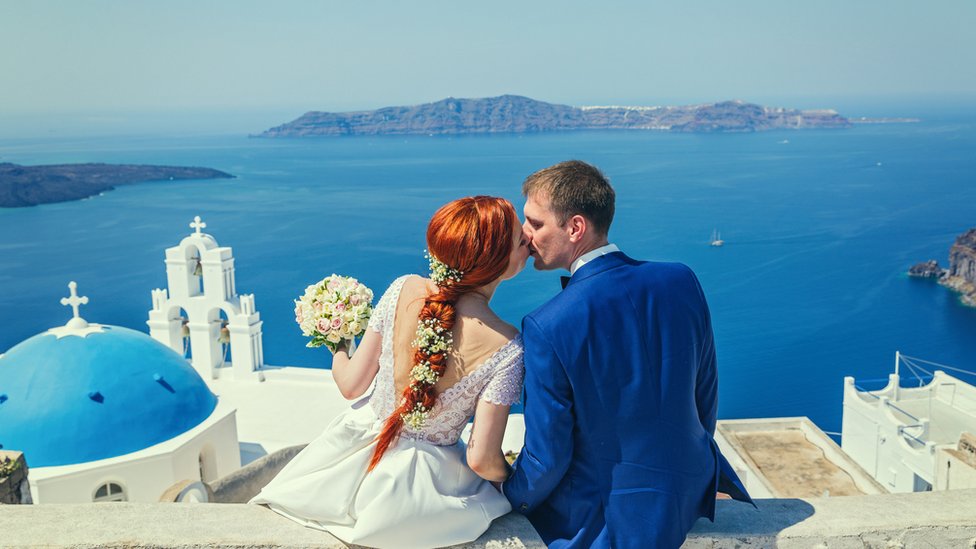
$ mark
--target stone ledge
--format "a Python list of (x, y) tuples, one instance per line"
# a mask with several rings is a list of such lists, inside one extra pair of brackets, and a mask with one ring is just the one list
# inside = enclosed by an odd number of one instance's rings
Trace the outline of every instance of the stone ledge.
[(852, 548), (873, 547), (896, 548), (927, 547), (975, 549), (976, 545), (976, 489), (953, 491), (799, 499), (756, 499), (758, 509), (733, 501), (719, 501), (714, 524), (702, 518), (697, 522), (684, 545), (684, 549), (717, 549), (754, 547), (801, 548)]
[[(803, 499), (758, 499), (759, 510), (738, 502), (718, 501), (716, 523), (699, 520), (683, 547), (687, 549), (712, 549), (762, 547), (795, 548), (827, 547), (834, 548), (884, 547), (889, 548), (931, 547), (976, 548), (976, 489), (941, 492)], [(173, 504), (107, 503), (93, 504), (4, 506), (0, 511), (0, 543), (3, 547), (134, 548), (277, 548), (346, 547), (327, 533), (305, 528), (260, 507), (237, 504)], [(457, 547), (503, 549), (545, 547), (533, 529), (521, 515), (512, 514), (499, 518), (479, 540)]]
[[(240, 504), (99, 503), (95, 504), (51, 504), (3, 506), (0, 510), (0, 544), (3, 548), (58, 547), (77, 549), (116, 548), (172, 548), (185, 549), (228, 548), (239, 549), (262, 548), (300, 549), (313, 548), (346, 548), (346, 545), (327, 533), (304, 527), (259, 506)], [(525, 518), (515, 513), (496, 520), (485, 534), (473, 542), (454, 547), (461, 549), (485, 548), (490, 549), (544, 549), (545, 545)]]

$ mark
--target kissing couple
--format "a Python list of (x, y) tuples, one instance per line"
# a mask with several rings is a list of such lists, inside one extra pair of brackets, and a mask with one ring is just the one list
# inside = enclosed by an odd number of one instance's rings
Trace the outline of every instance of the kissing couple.
[[(615, 191), (597, 167), (571, 160), (537, 171), (524, 181), (524, 224), (508, 200), (483, 196), (458, 199), (439, 208), (426, 229), (431, 276), (406, 275), (396, 279), (379, 300), (362, 341), (351, 357), (341, 344), (333, 358), (333, 378), (345, 398), (358, 399), (372, 386), (372, 392), (338, 417), (252, 500), (306, 526), (326, 530), (347, 543), (384, 548), (439, 547), (470, 542), (485, 532), (493, 520), (512, 511), (525, 515), (549, 547), (678, 548), (698, 517), (714, 518), (716, 492), (752, 501), (713, 439), (717, 407), (716, 357), (707, 303), (695, 274), (683, 264), (632, 260), (607, 239), (615, 208)], [(566, 269), (562, 291), (523, 319), (521, 333), (494, 314), (489, 304), (498, 284), (519, 274), (530, 255), (539, 270)], [(511, 468), (502, 453), (502, 443), (510, 408), (522, 395), (524, 381), (525, 444)], [(473, 415), (473, 425), (466, 445), (459, 437)]]

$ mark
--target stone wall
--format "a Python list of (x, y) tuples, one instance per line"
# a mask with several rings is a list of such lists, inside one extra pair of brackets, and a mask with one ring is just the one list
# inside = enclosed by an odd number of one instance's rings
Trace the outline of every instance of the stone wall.
[[(758, 509), (743, 503), (725, 500), (717, 502), (715, 523), (700, 518), (682, 548), (686, 549), (761, 548), (777, 547), (781, 549), (822, 547), (855, 548), (907, 548), (918, 547), (973, 548), (976, 541), (976, 489), (938, 492), (821, 498), (757, 500)], [(3, 547), (128, 548), (275, 548), (346, 547), (329, 534), (300, 526), (260, 506), (242, 505), (117, 503), (11, 506), (0, 512), (0, 529)], [(511, 513), (496, 520), (480, 539), (457, 547), (494, 549), (543, 548), (544, 544), (523, 516)]]
[(245, 503), (255, 496), (262, 488), (268, 484), (293, 457), (303, 449), (306, 445), (295, 445), (259, 458), (227, 476), (220, 478), (209, 485), (213, 491), (216, 503)]
[(8, 451), (0, 450), (0, 504), (31, 504), (31, 497), (27, 478), (28, 468), (23, 453), (18, 451)]

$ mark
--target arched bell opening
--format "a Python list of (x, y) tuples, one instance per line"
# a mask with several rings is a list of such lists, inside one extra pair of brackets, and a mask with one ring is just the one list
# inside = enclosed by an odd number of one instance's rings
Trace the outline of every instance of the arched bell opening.
[(186, 262), (187, 284), (187, 295), (191, 297), (205, 294), (202, 258), (202, 250), (194, 244), (186, 244), (184, 247), (184, 255)]
[(184, 358), (188, 359), (192, 356), (191, 335), (189, 325), (189, 315), (187, 311), (181, 307), (176, 307), (176, 318), (179, 323), (180, 336), (182, 344), (182, 354)]
[(216, 348), (217, 360), (215, 366), (219, 368), (231, 366), (233, 362), (232, 345), (232, 341), (237, 337), (230, 328), (231, 316), (237, 313), (227, 309), (223, 306), (218, 307), (213, 307), (207, 314), (207, 321), (212, 326), (211, 331)]

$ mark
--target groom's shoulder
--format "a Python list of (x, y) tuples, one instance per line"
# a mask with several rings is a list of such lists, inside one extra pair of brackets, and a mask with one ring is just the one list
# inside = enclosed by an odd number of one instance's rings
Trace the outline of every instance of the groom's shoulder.
[[(640, 260), (621, 254), (621, 263), (618, 268), (607, 270), (605, 274), (611, 277), (628, 279), (633, 282), (655, 283), (672, 283), (678, 281), (698, 280), (691, 268), (685, 263), (648, 260)], [(599, 283), (598, 279), (593, 281)]]
[(650, 261), (636, 261), (636, 265), (642, 274), (652, 275), (657, 278), (664, 279), (689, 278), (696, 278), (694, 272), (688, 265), (678, 262)]
[(643, 299), (641, 296), (656, 295), (696, 293), (700, 292), (700, 284), (694, 272), (687, 264), (676, 262), (635, 260), (628, 257), (626, 263), (619, 268), (607, 271), (606, 275), (611, 279), (601, 281), (597, 276), (588, 284), (581, 284), (576, 289), (585, 295), (584, 299), (599, 299), (603, 288), (624, 290), (631, 294), (631, 298)]

